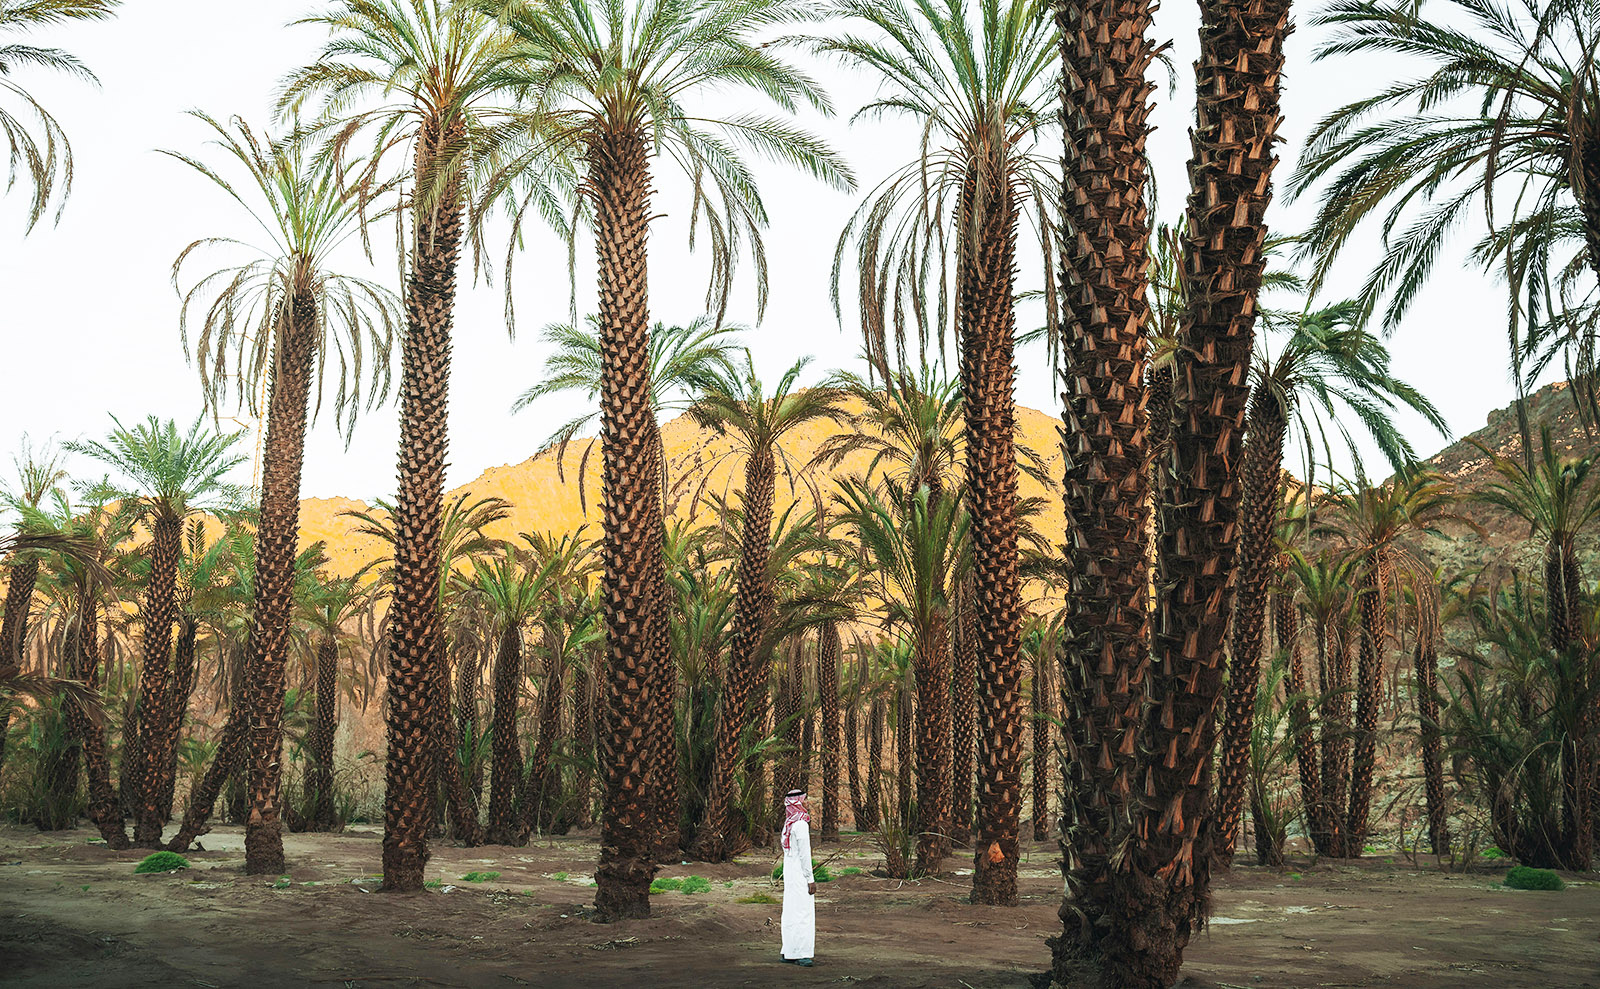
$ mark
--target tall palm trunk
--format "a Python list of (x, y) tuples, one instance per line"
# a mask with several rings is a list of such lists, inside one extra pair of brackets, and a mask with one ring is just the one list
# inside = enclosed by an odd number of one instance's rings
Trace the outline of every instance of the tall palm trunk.
[(1345, 858), (1348, 834), (1344, 815), (1350, 780), (1351, 728), (1351, 649), (1358, 635), (1353, 637), (1348, 622), (1336, 620), (1319, 630), (1319, 660), (1327, 682), (1322, 692), (1324, 721), (1322, 735), (1323, 776), (1330, 831), (1329, 848), (1324, 853)]
[(881, 696), (874, 696), (869, 713), (868, 742), (868, 762), (866, 804), (871, 818), (869, 823), (864, 825), (862, 830), (877, 831), (882, 824), (883, 797), (882, 793), (883, 748), (886, 714), (886, 704)]
[(1310, 716), (1309, 691), (1298, 635), (1298, 619), (1294, 609), (1292, 592), (1281, 586), (1274, 596), (1273, 618), (1277, 648), (1286, 652), (1288, 657), (1288, 687), (1290, 694), (1290, 728), (1308, 834), (1318, 854), (1327, 854), (1331, 832), (1331, 817), (1323, 788), (1323, 777), (1314, 727)]
[[(830, 621), (820, 626), (818, 647), (818, 692), (821, 711), (821, 735), (820, 744), (822, 779), (821, 820), (821, 841), (837, 840), (839, 835), (839, 814), (840, 720), (838, 680), (842, 648), (837, 623)], [(856, 788), (852, 771), (852, 792)], [(853, 758), (854, 744), (850, 747)]]
[(1380, 711), (1385, 635), (1386, 589), (1386, 562), (1379, 551), (1373, 554), (1363, 572), (1360, 600), (1359, 662), (1356, 674), (1356, 719), (1351, 760), (1351, 774), (1344, 854), (1348, 857), (1361, 857), (1369, 824), (1373, 779), (1376, 761), (1376, 740)]
[(657, 616), (650, 576), (661, 554), (660, 508), (651, 504), (661, 497), (651, 466), (653, 419), (649, 365), (647, 249), (650, 192), (646, 137), (638, 128), (594, 134), (586, 150), (599, 266), (599, 314), (601, 323), (604, 515), (604, 607), (607, 633), (599, 759), (604, 791), (600, 862), (596, 874), (598, 919), (606, 922), (649, 915), (648, 889), (655, 871), (650, 746), (647, 737), (654, 663), (652, 623)]
[(1062, 92), (1065, 132), (1062, 294), (1067, 354), (1062, 381), (1066, 467), (1063, 479), (1071, 561), (1076, 573), (1065, 614), (1060, 659), (1064, 792), (1061, 843), (1067, 894), (1059, 911), (1064, 934), (1051, 942), (1056, 979), (1071, 985), (1079, 963), (1096, 968), (1104, 940), (1113, 933), (1111, 856), (1128, 824), (1121, 810), (1133, 799), (1137, 735), (1149, 656), (1149, 461), (1161, 444), (1151, 434), (1166, 434), (1169, 399), (1156, 400), (1146, 380), (1161, 373), (1146, 371), (1148, 221), (1144, 146), (1152, 90), (1145, 78), (1155, 48), (1149, 43), (1150, 3), (1109, 1), (1101, 3), (1058, 2), (1055, 8), (1063, 67)]
[(1035, 660), (1032, 678), (1032, 716), (1030, 720), (1032, 747), (1031, 770), (1033, 822), (1034, 841), (1045, 841), (1051, 824), (1049, 805), (1049, 769), (1050, 689), (1045, 680), (1045, 662), (1042, 652)]
[(170, 707), (172, 627), (176, 612), (175, 583), (181, 552), (181, 519), (160, 514), (153, 519), (149, 575), (143, 607), (143, 652), (137, 712), (138, 743), (133, 766), (132, 790), (135, 846), (157, 848), (165, 821), (161, 814), (161, 797), (168, 758), (168, 746), (176, 742), (168, 736), (167, 713)]
[[(681, 798), (677, 760), (677, 668), (671, 645), (671, 616), (672, 598), (668, 584), (663, 556), (659, 552), (649, 557), (647, 579), (654, 615), (651, 625), (650, 651), (653, 677), (650, 696), (652, 711), (648, 724), (650, 735), (651, 794), (653, 798), (653, 836), (657, 858), (674, 858), (681, 841), (680, 828)], [(650, 421), (650, 461), (654, 474), (652, 483), (657, 494), (648, 501), (652, 517), (647, 523), (659, 531), (663, 542), (665, 538), (664, 499), (666, 480), (666, 458), (659, 426), (652, 414)]]
[(740, 741), (747, 726), (764, 724), (767, 713), (766, 690), (770, 661), (760, 648), (776, 602), (767, 578), (776, 473), (773, 451), (764, 448), (753, 451), (745, 471), (742, 505), (745, 525), (738, 564), (733, 632), (713, 750), (713, 776), (703, 822), (697, 834), (695, 856), (707, 861), (722, 861), (730, 855), (733, 837), (730, 833), (734, 771), (740, 756)]
[(952, 653), (953, 684), (952, 691), (952, 841), (959, 846), (970, 846), (972, 839), (972, 805), (975, 732), (977, 663), (976, 630), (971, 602), (971, 583), (970, 574), (963, 580), (959, 597), (958, 622)]
[[(463, 212), (459, 176), (446, 182), (435, 203), (414, 203), (412, 257), (404, 297), (407, 319), (401, 350), (402, 364), (401, 430), (394, 525), (397, 534), (388, 643), (386, 726), (387, 737), (383, 890), (413, 891), (422, 889), (432, 814), (433, 772), (438, 760), (440, 667), (446, 665), (439, 601), (444, 470), (448, 446), (448, 397), (452, 327)], [(413, 198), (439, 186), (434, 175), (462, 140), (460, 125), (429, 119), (417, 137)]]
[(523, 826), (520, 833), (525, 836), (533, 823), (547, 830), (553, 825), (557, 801), (560, 796), (557, 772), (552, 760), (561, 722), (563, 682), (562, 656), (555, 642), (549, 642), (544, 654), (543, 674), (544, 682), (539, 698), (539, 716), (536, 743), (530, 757), (523, 803)]
[(906, 826), (914, 825), (912, 813), (914, 802), (914, 758), (912, 740), (912, 725), (914, 720), (913, 699), (914, 693), (911, 683), (903, 681), (898, 685), (895, 715), (895, 739), (897, 803), (899, 821)]
[[(452, 668), (476, 661), (476, 657), (453, 652), (448, 646), (449, 637), (441, 630), (438, 655), (445, 658), (435, 667), (432, 708), (435, 722), (435, 765), (449, 818), (449, 834), (470, 848), (482, 843), (482, 829), (479, 819), (478, 806), (482, 790), (470, 788), (466, 762), (467, 750), (461, 725), (463, 720), (458, 710), (452, 718)], [(453, 654), (455, 658), (454, 665), (448, 660)]]
[(523, 775), (520, 735), (518, 729), (518, 705), (522, 675), (522, 631), (516, 623), (509, 623), (501, 631), (493, 670), (492, 753), (490, 792), (486, 841), (491, 844), (519, 844), (520, 834), (515, 806)]
[(916, 874), (930, 875), (937, 871), (942, 859), (951, 852), (947, 821), (950, 814), (950, 645), (947, 622), (944, 614), (937, 614), (916, 644), (915, 671), (917, 700), (916, 747), (917, 772)]
[(1421, 738), (1421, 751), (1424, 773), (1430, 844), (1434, 855), (1447, 854), (1451, 845), (1447, 819), (1448, 814), (1441, 761), (1441, 735), (1437, 680), (1437, 661), (1433, 630), (1419, 630), (1413, 657)]
[(578, 767), (574, 775), (574, 788), (571, 801), (561, 825), (586, 827), (592, 823), (592, 768), (597, 757), (597, 749), (593, 709), (595, 697), (591, 674), (581, 665), (574, 671), (573, 688), (573, 735), (578, 757)]
[(308, 781), (311, 792), (311, 831), (327, 831), (333, 828), (335, 821), (333, 782), (333, 756), (338, 717), (338, 640), (335, 634), (325, 633), (318, 639), (316, 659), (315, 723), (311, 737)]
[(1177, 979), (1185, 946), (1203, 923), (1209, 904), (1211, 859), (1215, 845), (1211, 774), (1216, 704), (1221, 694), (1241, 493), (1237, 472), (1240, 458), (1271, 184), (1285, 38), (1289, 30), (1289, 0), (1205, 0), (1201, 9), (1200, 55), (1196, 63), (1197, 102), (1184, 255), (1186, 312), (1178, 330), (1179, 363), (1175, 373), (1168, 461), (1170, 495), (1160, 499), (1158, 551), (1162, 622), (1157, 623), (1141, 749), (1150, 754), (1135, 826), (1142, 839), (1125, 864), (1117, 911), (1123, 918), (1107, 956), (1108, 981), (1135, 989), (1170, 985)]
[(845, 721), (844, 726), (846, 767), (850, 793), (852, 818), (852, 828), (859, 832), (875, 830), (876, 818), (869, 810), (862, 784), (859, 760), (861, 735), (860, 724), (860, 708), (857, 697), (853, 694), (845, 699)]
[(475, 802), (482, 798), (484, 768), (482, 759), (475, 757), (480, 748), (483, 730), (479, 717), (479, 699), (482, 689), (482, 666), (477, 634), (462, 634), (457, 636), (455, 652), (458, 667), (455, 715), (458, 733), (468, 752), (475, 754), (469, 763), (470, 773), (464, 784)]
[[(9, 567), (9, 576), (3, 618), (0, 624), (0, 660), (21, 666), (30, 608), (39, 568), (39, 558), (30, 556), (12, 562)], [(0, 715), (0, 769), (4, 766), (6, 743), (11, 713), (9, 709)]]
[[(88, 813), (110, 848), (120, 850), (130, 846), (117, 793), (110, 779), (110, 767), (104, 726), (93, 722), (79, 705), (67, 704), (67, 713), (70, 727), (81, 743), (89, 792)], [(98, 638), (99, 606), (86, 596), (80, 597), (73, 676), (94, 692), (100, 688), (100, 652)]]
[[(198, 620), (193, 616), (180, 610), (178, 617), (178, 633), (174, 653), (173, 686), (170, 698), (173, 710), (171, 715), (175, 739), (180, 742), (196, 675), (196, 643), (198, 632)], [(169, 751), (169, 758), (163, 776), (163, 789), (161, 793), (161, 817), (165, 821), (172, 817), (179, 751), (175, 743)]]
[(1017, 213), (1014, 190), (1007, 184), (979, 183), (979, 169), (1001, 176), (1006, 170), (992, 162), (973, 163), (964, 187), (958, 222), (961, 235), (958, 318), (961, 334), (961, 379), (967, 448), (967, 488), (973, 570), (977, 658), (977, 803), (972, 901), (990, 905), (1016, 905), (1021, 783), (1023, 700), (1019, 651), (1021, 614), (1018, 539), (1013, 346), (1015, 320), (1013, 302)]
[(284, 870), (280, 797), (281, 779), (282, 721), (298, 539), (299, 500), (311, 379), (315, 362), (317, 310), (314, 298), (297, 294), (279, 331), (272, 379), (264, 454), (252, 621), (245, 661), (246, 678), (242, 709), (250, 724), (246, 770), (250, 804), (245, 840), (245, 873), (280, 875)]
[(1250, 402), (1243, 459), (1239, 469), (1242, 486), (1235, 582), (1235, 602), (1229, 652), (1231, 663), (1222, 733), (1222, 763), (1218, 780), (1216, 862), (1224, 868), (1231, 864), (1237, 843), (1250, 771), (1253, 723), (1260, 677), (1260, 661), (1265, 639), (1266, 609), (1277, 556), (1274, 540), (1281, 501), (1281, 468), (1286, 432), (1282, 402), (1270, 388), (1258, 387)]

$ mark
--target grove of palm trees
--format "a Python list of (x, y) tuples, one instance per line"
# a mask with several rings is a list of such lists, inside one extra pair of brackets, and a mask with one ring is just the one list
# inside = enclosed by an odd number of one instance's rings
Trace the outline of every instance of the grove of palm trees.
[[(1600, 6), (1581, 0), (1206, 0), (1175, 10), (1143, 0), (313, 0), (293, 11), (97, 0), (0, 0), (0, 128), (11, 156), (0, 227), (8, 315), (0, 336), (0, 587), (0, 982), (22, 986), (738, 986), (754, 984), (1010, 987), (1600, 986), (1600, 107)], [(779, 918), (800, 894), (815, 902), (816, 958), (781, 966)], [(781, 877), (797, 790), (806, 793), (813, 892)]]

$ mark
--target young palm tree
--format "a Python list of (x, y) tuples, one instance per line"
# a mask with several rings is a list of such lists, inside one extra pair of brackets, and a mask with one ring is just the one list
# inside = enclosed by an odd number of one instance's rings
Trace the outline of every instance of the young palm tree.
[[(168, 152), (219, 186), (267, 236), (264, 250), (239, 239), (210, 237), (188, 245), (173, 264), (173, 282), (184, 300), (179, 325), (187, 343), (191, 316), (199, 315), (194, 350), (208, 404), (214, 412), (226, 401), (229, 381), (238, 381), (238, 400), (259, 417), (254, 381), (270, 381), (265, 426), (251, 627), (245, 661), (246, 697), (230, 716), (249, 719), (247, 775), (251, 810), (246, 837), (246, 873), (279, 875), (284, 871), (281, 796), (282, 711), (294, 596), (294, 561), (298, 551), (300, 486), (314, 385), (325, 385), (330, 356), (339, 359), (334, 417), (347, 432), (354, 425), (369, 361), (374, 365), (368, 403), (387, 391), (389, 353), (395, 325), (400, 321), (399, 298), (378, 283), (334, 269), (333, 253), (364, 228), (366, 203), (374, 191), (355, 179), (357, 163), (340, 161), (301, 137), (261, 138), (242, 120), (226, 125), (202, 113), (193, 114), (213, 130), (222, 157), (243, 173), (240, 182), (196, 157)], [(186, 291), (178, 287), (185, 263), (200, 249), (236, 252), (228, 265), (202, 276)]]
[(309, 830), (330, 831), (336, 826), (334, 798), (334, 743), (339, 718), (338, 707), (341, 690), (339, 657), (347, 626), (372, 605), (371, 585), (362, 583), (367, 567), (346, 578), (317, 573), (314, 580), (302, 581), (297, 599), (302, 617), (314, 635), (315, 663), (315, 720), (309, 744), (309, 765), (306, 775), (310, 795), (308, 819)]
[[(832, 9), (873, 31), (873, 38), (844, 34), (814, 42), (815, 49), (882, 77), (885, 92), (856, 115), (905, 114), (925, 131), (920, 154), (881, 184), (841, 235), (838, 256), (852, 237), (857, 239), (863, 325), (870, 361), (885, 379), (890, 375), (890, 346), (884, 312), (915, 314), (921, 349), (943, 344), (948, 308), (943, 275), (950, 259), (955, 265), (955, 324), (961, 345), (960, 383), (966, 431), (965, 490), (971, 524), (978, 676), (978, 805), (973, 900), (980, 903), (1015, 904), (1021, 790), (1023, 679), (1018, 653), (1022, 615), (1018, 566), (1013, 340), (1013, 296), (1017, 230), (1024, 210), (1033, 209), (1048, 278), (1053, 267), (1055, 183), (1045, 156), (1034, 153), (1041, 130), (1053, 117), (1049, 109), (1054, 51), (1050, 26), (1034, 0), (979, 0), (975, 25), (966, 0), (837, 0)], [(937, 320), (929, 323), (926, 279), (938, 272)], [(903, 367), (906, 326), (899, 315), (893, 325), (895, 355)]]
[(176, 586), (184, 520), (207, 509), (237, 503), (240, 491), (224, 478), (245, 459), (233, 451), (240, 433), (212, 433), (199, 418), (183, 433), (173, 421), (162, 422), (152, 415), (146, 422), (126, 428), (113, 416), (114, 429), (105, 441), (80, 441), (67, 444), (67, 450), (91, 457), (111, 468), (124, 482), (114, 496), (129, 502), (151, 534), (150, 574), (141, 611), (143, 626), (143, 658), (139, 687), (137, 748), (126, 770), (134, 776), (135, 845), (153, 848), (159, 844), (164, 823), (159, 796), (166, 788), (164, 776), (176, 738), (177, 711), (173, 701), (170, 658), (173, 625), (176, 618)]
[[(11, 484), (0, 489), (0, 507), (11, 509), (23, 517), (23, 523), (68, 477), (61, 465), (61, 453), (48, 443), (36, 450), (24, 435), (21, 451), (14, 461), (16, 475)], [(29, 618), (40, 562), (36, 552), (11, 553), (7, 558), (7, 584), (3, 615), (0, 619), (0, 662), (20, 666), (27, 637)], [(11, 713), (9, 706), (0, 716), (0, 768), (4, 765), (6, 736), (9, 728)], [(33, 532), (35, 536), (49, 535), (47, 532)]]
[[(16, 184), (20, 173), (32, 190), (26, 230), (31, 231), (45, 213), (59, 181), (61, 198), (55, 214), (58, 221), (71, 189), (73, 166), (71, 147), (60, 124), (30, 92), (10, 77), (13, 67), (45, 69), (98, 85), (97, 77), (73, 55), (63, 49), (39, 47), (8, 40), (0, 44), (0, 64), (4, 65), (5, 78), (0, 78), (0, 93), (18, 106), (14, 109), (0, 105), (0, 128), (11, 151), (6, 192)], [(113, 16), (121, 0), (0, 0), (0, 37), (22, 34), (76, 20), (102, 20)]]
[[(362, 130), (372, 133), (376, 147), (369, 174), (385, 166), (390, 148), (410, 150), (410, 193), (406, 200), (410, 239), (405, 265), (401, 422), (394, 528), (405, 537), (396, 544), (388, 632), (389, 664), (383, 889), (403, 891), (421, 890), (431, 814), (429, 795), (436, 753), (436, 693), (447, 662), (438, 599), (442, 578), (443, 482), (448, 443), (448, 393), (452, 329), (461, 238), (477, 165), (490, 153), (494, 128), (505, 121), (499, 102), (507, 95), (509, 63), (523, 54), (489, 14), (468, 3), (449, 0), (338, 0), (321, 13), (298, 22), (326, 27), (330, 35), (316, 62), (291, 74), (280, 98), (280, 110), (297, 113), (312, 97), (325, 97), (316, 123), (340, 128), (339, 143), (353, 141)], [(351, 108), (369, 97), (382, 105), (353, 113)]]
[[(801, 103), (829, 111), (821, 90), (754, 35), (810, 16), (812, 5), (793, 0), (734, 0), (713, 4), (684, 0), (560, 0), (541, 4), (479, 0), (481, 8), (505, 14), (511, 32), (530, 50), (528, 90), (540, 94), (519, 153), (508, 155), (502, 174), (543, 176), (551, 159), (578, 158), (598, 256), (602, 376), (605, 589), (609, 656), (602, 766), (607, 794), (596, 902), (603, 921), (646, 914), (658, 814), (648, 795), (657, 743), (637, 730), (657, 712), (650, 692), (661, 690), (662, 639), (653, 613), (661, 607), (659, 482), (650, 461), (655, 426), (650, 408), (647, 256), (653, 155), (665, 155), (683, 167), (694, 191), (691, 215), (706, 222), (713, 246), (712, 311), (724, 313), (736, 262), (746, 240), (764, 272), (759, 234), (766, 212), (737, 149), (744, 146), (844, 188), (852, 184), (847, 168), (821, 142), (782, 120), (745, 113), (723, 118), (699, 116), (691, 104), (717, 87), (759, 92), (790, 113)], [(765, 302), (765, 280), (757, 283), (758, 304)]]
[(874, 562), (866, 578), (874, 583), (885, 608), (885, 625), (900, 629), (910, 643), (917, 697), (916, 750), (917, 875), (932, 875), (949, 849), (948, 819), (950, 812), (950, 628), (954, 618), (954, 578), (967, 536), (967, 521), (955, 497), (933, 501), (931, 490), (921, 484), (912, 492), (891, 478), (884, 481), (879, 491), (859, 477), (842, 479), (838, 490), (839, 520), (858, 540), (864, 557)]
[[(1577, 535), (1600, 516), (1600, 485), (1589, 480), (1596, 462), (1595, 456), (1562, 457), (1555, 448), (1548, 424), (1540, 429), (1541, 450), (1531, 468), (1475, 443), (1489, 459), (1497, 477), (1473, 496), (1478, 501), (1504, 510), (1529, 524), (1535, 537), (1544, 540), (1544, 571), (1547, 643), (1552, 651), (1564, 655), (1583, 644), (1585, 610), (1583, 576), (1576, 548)], [(1573, 861), (1582, 863), (1591, 860), (1595, 830), (1588, 825), (1597, 796), (1595, 783), (1584, 785), (1584, 780), (1596, 781), (1595, 733), (1600, 731), (1596, 713), (1591, 713), (1586, 724), (1588, 738), (1569, 738), (1563, 741), (1561, 756), (1564, 786), (1563, 809), (1573, 819), (1566, 830), (1574, 838)], [(1421, 661), (1425, 658), (1419, 654), (1419, 675), (1427, 672)]]
[(1361, 465), (1345, 421), (1354, 417), (1377, 444), (1395, 472), (1415, 467), (1415, 452), (1394, 425), (1390, 415), (1400, 404), (1424, 416), (1442, 435), (1449, 436), (1441, 414), (1424, 396), (1389, 373), (1389, 353), (1380, 340), (1357, 325), (1358, 305), (1348, 302), (1291, 317), (1291, 334), (1275, 359), (1262, 354), (1255, 367), (1255, 386), (1247, 414), (1243, 460), (1239, 468), (1242, 491), (1233, 621), (1229, 641), (1229, 684), (1223, 720), (1222, 755), (1217, 798), (1217, 862), (1230, 864), (1238, 838), (1251, 762), (1253, 715), (1258, 703), (1258, 685), (1269, 592), (1280, 552), (1276, 538), (1281, 521), (1283, 457), (1286, 437), (1296, 423), (1309, 458), (1316, 436), (1326, 436), (1322, 415), (1335, 424), (1360, 469)]
[(737, 376), (719, 376), (689, 411), (700, 426), (732, 437), (733, 452), (745, 458), (735, 606), (731, 643), (718, 716), (711, 782), (702, 823), (697, 830), (695, 854), (706, 861), (722, 861), (730, 855), (730, 811), (733, 807), (734, 768), (739, 756), (739, 740), (748, 725), (764, 725), (767, 717), (765, 686), (770, 678), (770, 654), (763, 646), (770, 633), (777, 606), (776, 587), (770, 572), (773, 538), (773, 503), (780, 466), (793, 487), (804, 465), (793, 463), (780, 444), (784, 437), (801, 426), (834, 416), (841, 395), (828, 386), (797, 389), (798, 379), (810, 359), (804, 359), (791, 366), (768, 392), (747, 353), (744, 367)]

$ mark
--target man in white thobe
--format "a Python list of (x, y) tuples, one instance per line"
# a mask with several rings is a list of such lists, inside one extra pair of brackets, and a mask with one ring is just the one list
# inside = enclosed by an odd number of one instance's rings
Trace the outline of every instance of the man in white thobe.
[(782, 944), (782, 961), (810, 968), (813, 963), (815, 932), (815, 884), (812, 866), (809, 836), (809, 815), (805, 806), (805, 792), (793, 789), (785, 797), (785, 819), (782, 832), (784, 889), (781, 920)]

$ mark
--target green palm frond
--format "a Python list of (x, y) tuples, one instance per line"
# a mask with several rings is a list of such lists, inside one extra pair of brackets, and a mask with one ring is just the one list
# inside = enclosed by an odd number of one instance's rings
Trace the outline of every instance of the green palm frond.
[(243, 499), (244, 491), (226, 477), (247, 459), (234, 449), (241, 432), (219, 432), (208, 429), (202, 416), (181, 432), (175, 420), (163, 421), (152, 415), (145, 422), (126, 427), (113, 415), (114, 428), (105, 440), (84, 440), (65, 443), (65, 450), (92, 458), (110, 468), (121, 480), (112, 486), (113, 497), (132, 502), (142, 510), (158, 518), (180, 520), (198, 511), (236, 507)]

